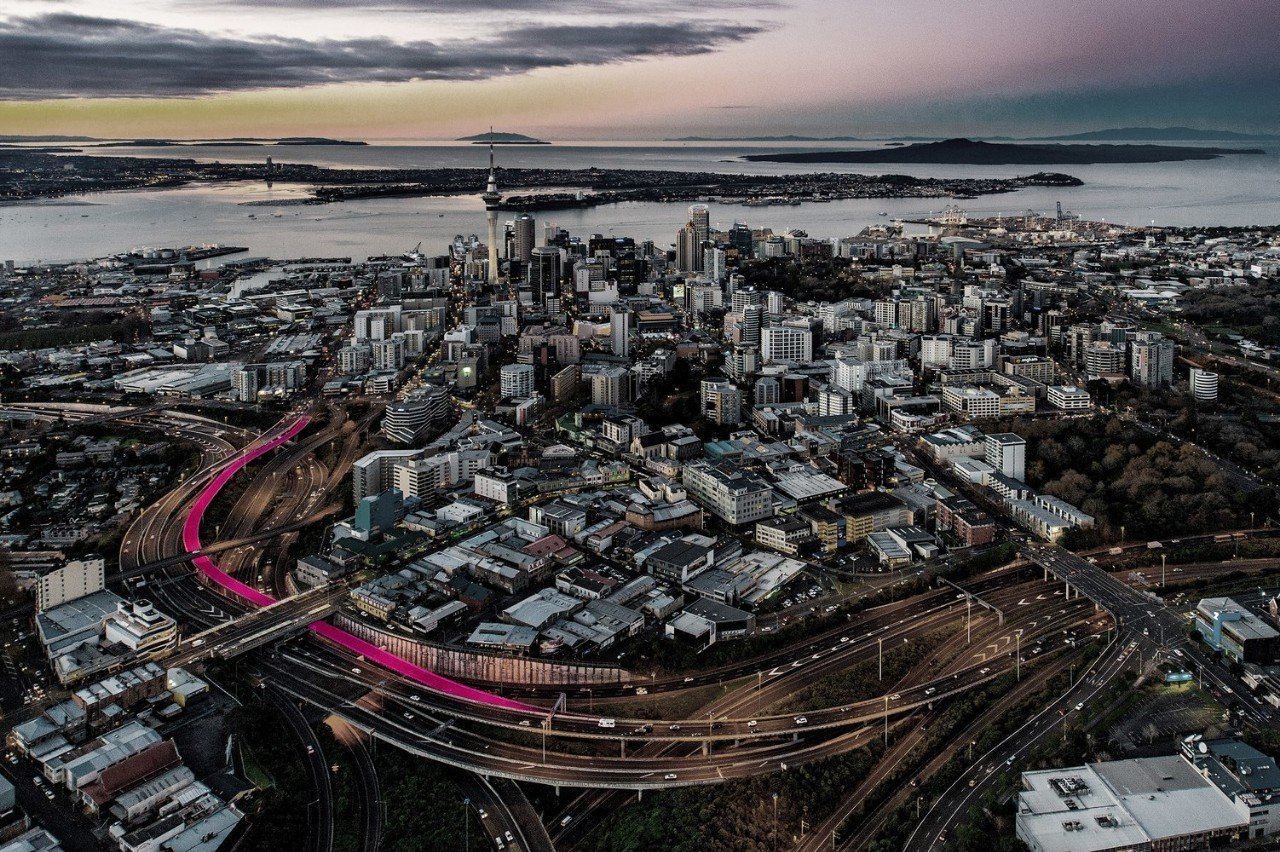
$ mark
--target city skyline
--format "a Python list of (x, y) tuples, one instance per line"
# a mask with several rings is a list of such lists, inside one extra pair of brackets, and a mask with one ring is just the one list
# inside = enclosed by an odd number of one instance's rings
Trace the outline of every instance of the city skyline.
[(0, 87), (0, 118), (9, 133), (194, 138), (234, 135), (322, 135), (372, 139), (448, 139), (494, 126), (560, 140), (649, 139), (685, 135), (1049, 134), (1146, 123), (1275, 133), (1280, 55), (1267, 35), (1280, 27), (1280, 6), (1258, 0), (1110, 4), (1094, 0), (1069, 5), (999, 0), (961, 8), (932, 2), (831, 4), (819, 0), (708, 2), (692, 8), (666, 2), (461, 3), (454, 0), (385, 0), (372, 7), (346, 0), (289, 0), (211, 7), (184, 0), (163, 3), (18, 0), (0, 20), (0, 48), (9, 59)]

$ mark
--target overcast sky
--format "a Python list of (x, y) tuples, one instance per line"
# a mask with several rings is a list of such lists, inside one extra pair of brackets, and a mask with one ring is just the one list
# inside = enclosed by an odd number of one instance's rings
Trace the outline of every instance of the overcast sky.
[(1250, 131), (1280, 132), (1280, 1), (1267, 0), (697, 0), (223, 0), (8, 0), (0, 6), (0, 133), (74, 133), (127, 136), (325, 135), (346, 137), (442, 139), (494, 127), (558, 139), (649, 139), (692, 134), (1030, 134), (1117, 126), (1180, 124)]

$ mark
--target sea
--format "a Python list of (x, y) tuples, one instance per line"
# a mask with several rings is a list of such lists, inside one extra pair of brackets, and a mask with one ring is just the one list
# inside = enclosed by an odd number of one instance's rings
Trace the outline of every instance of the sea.
[[(131, 250), (215, 244), (245, 246), (246, 255), (279, 258), (351, 256), (355, 260), (419, 249), (426, 254), (443, 253), (456, 235), (485, 234), (484, 210), (478, 196), (369, 199), (322, 205), (288, 203), (307, 196), (306, 186), (247, 181), (198, 184), (168, 189), (114, 191), (0, 205), (0, 258), (21, 265), (91, 259)], [(1077, 188), (1038, 187), (955, 202), (973, 216), (1055, 211), (1057, 203), (1082, 218), (1127, 224), (1194, 227), (1280, 225), (1280, 147), (1274, 144), (1188, 143), (1221, 147), (1264, 147), (1265, 154), (1234, 154), (1211, 160), (1142, 164), (1011, 166), (771, 163), (744, 161), (752, 153), (879, 147), (885, 143), (572, 142), (532, 146), (499, 146), (498, 164), (510, 167), (652, 169), (745, 174), (788, 174), (820, 171), (871, 174), (901, 173), (923, 177), (1008, 177), (1039, 171), (1066, 172), (1085, 182)], [(355, 146), (185, 146), (84, 148), (87, 153), (149, 157), (182, 157), (221, 162), (294, 162), (346, 168), (487, 166), (487, 148), (466, 143), (392, 142)], [(712, 224), (725, 229), (737, 221), (778, 231), (802, 230), (814, 237), (848, 237), (875, 223), (923, 217), (941, 210), (954, 200), (938, 199), (863, 199), (768, 206), (710, 203)], [(605, 234), (653, 240), (658, 246), (670, 246), (687, 218), (687, 204), (644, 202), (535, 213), (540, 225), (555, 224), (575, 235)], [(209, 267), (226, 258), (202, 262)]]

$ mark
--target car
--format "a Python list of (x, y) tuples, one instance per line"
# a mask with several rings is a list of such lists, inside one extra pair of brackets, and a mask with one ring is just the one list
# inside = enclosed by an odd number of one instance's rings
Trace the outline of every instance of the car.
[(55, 798), (54, 790), (45, 788), (44, 794), (47, 799), (51, 801)]
[(44, 785), (44, 781), (42, 777), (38, 775), (33, 775), (32, 780), (33, 784), (38, 788), (42, 788)]
[(532, 722), (528, 719), (523, 719), (519, 721), (519, 726), (524, 727), (530, 727)]
[(982, 667), (984, 668), (980, 669), (979, 674), (984, 676), (990, 672), (990, 668), (988, 667)]
[(403, 717), (407, 720), (411, 720), (415, 718), (414, 714), (408, 711), (404, 711)]
[(888, 700), (892, 701), (900, 699), (900, 693), (894, 693), (888, 696)]
[(664, 775), (664, 780), (676, 780), (678, 776), (676, 773), (668, 773)]
[(1180, 649), (1175, 649), (1174, 652), (1175, 656), (1182, 658), (1185, 656), (1183, 651)]
[(496, 849), (500, 851), (505, 849), (505, 845), (501, 837), (495, 839), (495, 843)]
[(485, 819), (489, 816), (486, 810), (481, 807), (478, 811), (479, 816), (481, 819)]
[(682, 728), (678, 723), (674, 723), (669, 726), (669, 731), (678, 731)]
[(560, 827), (565, 827), (569, 825), (572, 821), (573, 817), (572, 815), (567, 815), (561, 819), (559, 823)]
[(793, 720), (795, 725), (800, 726), (807, 725), (808, 721), (805, 716), (798, 716)]
[(638, 696), (647, 695), (648, 693), (648, 689), (644, 687), (637, 687), (635, 690), (635, 694)]
[(1081, 702), (1076, 704), (1074, 709), (1078, 712), (1083, 710), (1084, 706), (1084, 702)]
[(1014, 762), (1015, 758), (1011, 756), (1006, 760), (1005, 765), (1008, 766), (1012, 766)]
[(360, 668), (358, 667), (352, 667), (351, 672), (357, 675), (363, 674)]
[(616, 720), (611, 718), (600, 718), (597, 723), (598, 727), (607, 729), (616, 728)]
[(514, 842), (514, 837), (510, 831), (505, 831), (504, 836), (508, 843)]
[(936, 693), (937, 691), (936, 687), (929, 687), (924, 690), (924, 696), (930, 696)]
[(309, 756), (315, 754), (314, 746), (308, 744), (306, 747), (306, 752)]
[(415, 702), (419, 702), (421, 700), (420, 695), (416, 694), (410, 695), (410, 699)]
[(753, 719), (747, 722), (747, 728), (754, 728), (758, 726), (758, 721)]
[(685, 683), (689, 683), (694, 681), (694, 678), (692, 676), (688, 676), (684, 678), (683, 682)]
[(846, 636), (842, 636), (840, 639), (840, 643), (843, 644), (847, 643), (851, 640)]

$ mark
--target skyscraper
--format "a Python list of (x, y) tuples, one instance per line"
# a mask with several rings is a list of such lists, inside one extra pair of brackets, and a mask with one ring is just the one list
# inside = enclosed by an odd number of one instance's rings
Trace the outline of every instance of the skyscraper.
[(1138, 332), (1137, 337), (1129, 345), (1131, 376), (1134, 382), (1149, 387), (1159, 387), (1171, 385), (1173, 380), (1173, 369), (1176, 351), (1176, 344), (1158, 332)]
[(630, 355), (630, 312), (624, 304), (613, 307), (611, 318), (610, 338), (613, 354), (625, 357)]
[(554, 246), (538, 246), (532, 248), (528, 271), (528, 279), (534, 306), (542, 307), (546, 295), (558, 296), (561, 276), (561, 256), (560, 249)]
[(707, 206), (702, 204), (696, 204), (690, 206), (688, 211), (690, 223), (694, 226), (697, 236), (697, 241), (699, 246), (709, 239), (709, 210)]
[(527, 213), (521, 213), (514, 219), (513, 248), (512, 259), (524, 264), (529, 263), (535, 243), (535, 219)]
[(701, 271), (703, 262), (701, 247), (701, 242), (698, 238), (696, 225), (691, 221), (684, 226), (677, 234), (677, 268), (683, 272), (694, 272)]
[(490, 166), (486, 190), (481, 197), (485, 204), (488, 228), (487, 248), (488, 252), (488, 272), (487, 279), (490, 285), (497, 285), (499, 268), (498, 235), (498, 210), (502, 197), (498, 191), (497, 184), (493, 145), (491, 141), (489, 148), (489, 156)]

